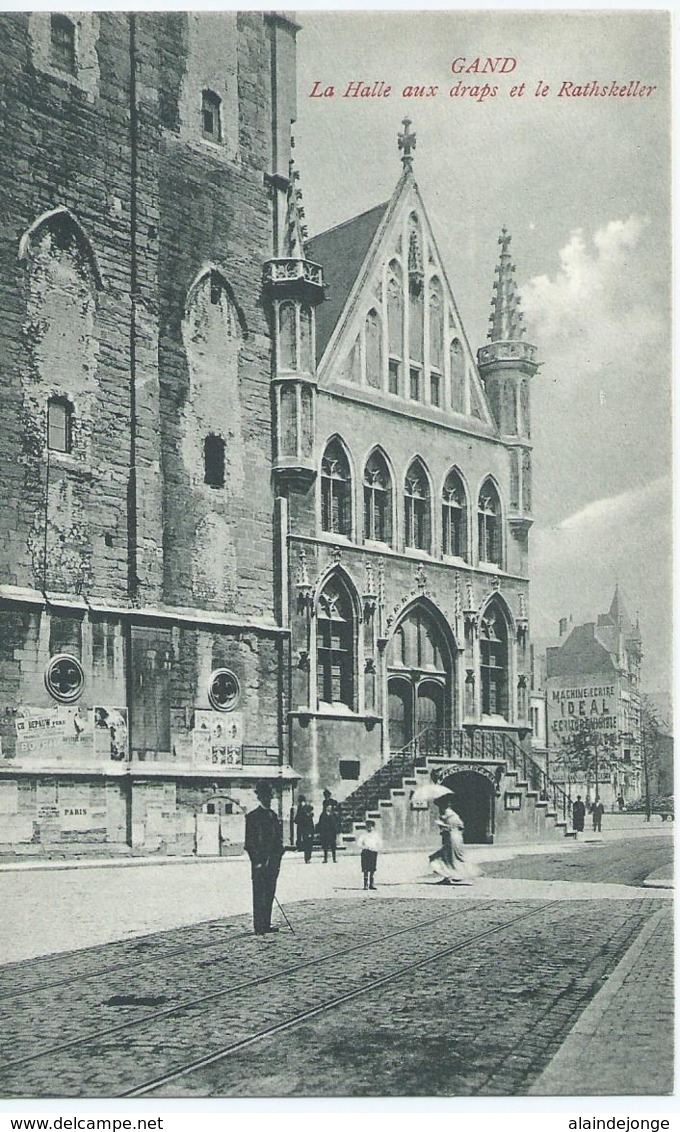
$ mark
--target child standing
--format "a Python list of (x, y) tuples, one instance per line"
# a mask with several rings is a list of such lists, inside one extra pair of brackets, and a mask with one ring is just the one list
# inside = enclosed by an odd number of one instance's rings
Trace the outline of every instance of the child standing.
[(361, 851), (361, 865), (364, 882), (364, 889), (375, 890), (374, 876), (376, 871), (378, 853), (382, 848), (382, 839), (373, 821), (366, 820), (366, 829), (357, 836), (357, 843)]

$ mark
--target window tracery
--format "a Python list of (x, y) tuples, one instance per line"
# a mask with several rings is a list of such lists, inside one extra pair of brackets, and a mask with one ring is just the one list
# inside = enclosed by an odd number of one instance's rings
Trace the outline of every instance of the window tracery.
[(364, 474), (364, 539), (391, 544), (392, 488), (391, 477), (385, 460), (381, 453), (377, 451), (372, 454), (367, 463)]
[(428, 480), (422, 464), (418, 461), (413, 461), (406, 475), (404, 493), (405, 525), (405, 546), (415, 549), (430, 551), (430, 494)]
[(336, 439), (327, 446), (322, 462), (321, 477), (321, 510), (322, 530), (331, 533), (340, 534), (347, 538), (351, 537), (351, 476), (348, 460), (340, 443)]

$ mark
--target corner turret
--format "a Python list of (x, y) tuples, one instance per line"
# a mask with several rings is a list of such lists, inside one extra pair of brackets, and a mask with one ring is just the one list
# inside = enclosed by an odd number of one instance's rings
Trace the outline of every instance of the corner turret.
[(514, 276), (515, 268), (510, 251), (511, 236), (504, 227), (498, 241), (501, 247), (500, 259), (495, 271), (488, 344), (478, 350), (478, 368), (484, 384), (488, 402), (502, 440), (508, 445), (511, 463), (510, 526), (517, 540), (526, 544), (526, 536), (532, 523), (531, 466), (530, 380), (538, 369), (536, 347), (524, 341), (525, 327)]

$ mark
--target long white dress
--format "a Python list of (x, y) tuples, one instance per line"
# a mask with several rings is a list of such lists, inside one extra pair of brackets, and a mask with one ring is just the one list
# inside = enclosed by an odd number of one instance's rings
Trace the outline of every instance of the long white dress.
[(429, 859), (432, 871), (439, 876), (446, 882), (451, 884), (466, 881), (476, 874), (476, 869), (465, 860), (465, 855), (463, 837), (464, 823), (452, 807), (448, 806), (437, 822), (442, 832), (442, 845), (440, 849), (431, 854)]

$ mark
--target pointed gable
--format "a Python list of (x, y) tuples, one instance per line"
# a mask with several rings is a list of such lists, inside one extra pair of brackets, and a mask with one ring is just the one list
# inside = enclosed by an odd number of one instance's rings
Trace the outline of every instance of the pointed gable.
[(306, 242), (306, 256), (322, 266), (328, 287), (327, 299), (317, 311), (317, 355), (319, 385), (347, 385), (371, 399), (378, 395), (383, 404), (408, 404), (410, 412), (418, 412), (420, 407), (476, 422), (476, 426), (496, 431), (484, 390), (413, 173), (407, 165), (390, 200)]

